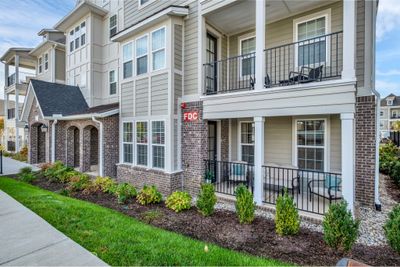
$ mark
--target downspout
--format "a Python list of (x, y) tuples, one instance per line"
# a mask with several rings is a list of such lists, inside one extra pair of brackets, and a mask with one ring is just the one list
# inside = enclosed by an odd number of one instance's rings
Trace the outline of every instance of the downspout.
[(104, 164), (103, 146), (103, 122), (100, 121), (95, 118), (95, 116), (92, 116), (92, 121), (93, 121), (99, 124), (100, 128), (99, 141), (99, 176), (104, 176), (103, 168)]
[(53, 122), (52, 126), (51, 139), (51, 162), (54, 163), (55, 161), (55, 147), (56, 149), (55, 143), (55, 141), (56, 137), (55, 139), (56, 133), (55, 135), (56, 129), (56, 125), (58, 122), (58, 121), (56, 118)]

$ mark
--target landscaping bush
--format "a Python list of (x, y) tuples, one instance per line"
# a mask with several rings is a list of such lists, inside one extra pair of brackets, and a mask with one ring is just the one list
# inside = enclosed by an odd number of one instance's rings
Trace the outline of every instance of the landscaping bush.
[(116, 189), (117, 185), (115, 181), (109, 177), (104, 177), (98, 176), (93, 182), (94, 186), (98, 189), (97, 190), (104, 192), (102, 193), (110, 193), (110, 194), (114, 193), (115, 189)]
[(23, 167), (25, 168), (21, 168), (19, 174), (18, 173), (18, 178), (22, 181), (28, 183), (32, 183), (37, 177), (35, 173), (33, 172), (31, 167)]
[(139, 193), (137, 197), (137, 201), (142, 205), (160, 203), (162, 199), (162, 194), (157, 190), (156, 186), (147, 186), (145, 185)]
[(277, 198), (276, 205), (275, 223), (276, 233), (281, 236), (288, 235), (294, 235), (298, 233), (300, 228), (300, 220), (299, 215), (292, 197), (288, 196), (287, 190), (286, 189), (284, 195)]
[(40, 171), (44, 174), (45, 171), (49, 168), (53, 166), (53, 164), (48, 162), (49, 163), (43, 163), (39, 165)]
[(217, 201), (217, 198), (215, 194), (215, 190), (213, 184), (207, 183), (201, 185), (201, 190), (198, 196), (196, 205), (198, 209), (202, 215), (207, 216), (211, 215), (214, 211), (214, 207)]
[(46, 177), (51, 178), (49, 177), (54, 177), (54, 173), (65, 166), (64, 165), (61, 161), (57, 161), (41, 170), (43, 170), (43, 175)]
[(384, 232), (389, 244), (396, 252), (400, 253), (400, 204), (397, 204), (389, 214), (388, 220), (386, 222), (384, 226)]
[(71, 191), (79, 191), (83, 190), (90, 184), (90, 180), (88, 175), (84, 174), (79, 174), (70, 178), (69, 180), (67, 189)]
[(190, 194), (186, 192), (179, 191), (175, 191), (169, 196), (167, 198), (165, 203), (167, 208), (168, 208), (176, 212), (180, 212), (180, 211), (189, 209), (191, 208), (191, 204), (192, 198)]
[(379, 163), (380, 171), (385, 174), (390, 174), (394, 165), (398, 160), (399, 153), (399, 149), (397, 147), (392, 141), (380, 146), (379, 149)]
[(350, 250), (358, 237), (359, 221), (353, 219), (351, 212), (347, 208), (347, 201), (342, 201), (337, 203), (330, 205), (329, 209), (323, 220), (323, 224), (324, 240), (329, 246), (335, 249), (340, 250), (345, 252)]
[(253, 194), (249, 191), (247, 187), (241, 184), (237, 187), (235, 191), (236, 197), (236, 201), (235, 206), (237, 215), (241, 224), (244, 223), (251, 223), (254, 219), (256, 206), (253, 200)]
[(115, 191), (114, 193), (118, 200), (118, 203), (122, 204), (127, 203), (128, 200), (137, 196), (137, 191), (135, 187), (127, 183), (121, 183), (123, 184), (118, 184), (118, 186), (116, 186)]

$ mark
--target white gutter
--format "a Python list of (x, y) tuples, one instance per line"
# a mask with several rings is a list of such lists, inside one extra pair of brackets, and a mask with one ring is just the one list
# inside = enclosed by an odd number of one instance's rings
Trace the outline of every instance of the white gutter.
[(55, 144), (55, 140), (56, 125), (58, 121), (56, 118), (53, 122), (52, 126), (51, 141), (51, 162), (54, 163), (55, 161), (55, 148), (56, 148)]
[(103, 123), (95, 118), (95, 116), (92, 116), (92, 121), (93, 121), (99, 124), (100, 128), (99, 141), (99, 176), (104, 176), (103, 166), (104, 166), (103, 141)]
[(49, 116), (43, 118), (47, 120), (52, 120), (56, 119), (56, 118), (62, 120), (73, 120), (86, 119), (90, 119), (93, 117), (102, 118), (114, 115), (119, 113), (119, 109), (115, 109), (107, 112), (101, 113), (93, 113), (74, 115), (68, 116), (62, 117), (64, 116), (58, 116), (55, 118), (55, 116)]

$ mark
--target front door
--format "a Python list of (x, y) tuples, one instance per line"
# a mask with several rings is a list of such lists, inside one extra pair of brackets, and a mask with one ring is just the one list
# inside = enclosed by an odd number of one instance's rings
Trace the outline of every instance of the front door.
[(212, 35), (208, 33), (207, 32), (206, 57), (206, 66), (207, 66), (205, 70), (206, 84), (205, 83), (206, 89), (206, 93), (209, 94), (213, 94), (217, 92), (217, 62), (218, 58), (217, 51), (217, 39)]
[(217, 122), (213, 121), (209, 121), (208, 124), (208, 158), (209, 162), (208, 169), (210, 177), (207, 177), (214, 183), (216, 179), (217, 169), (218, 162), (217, 164)]

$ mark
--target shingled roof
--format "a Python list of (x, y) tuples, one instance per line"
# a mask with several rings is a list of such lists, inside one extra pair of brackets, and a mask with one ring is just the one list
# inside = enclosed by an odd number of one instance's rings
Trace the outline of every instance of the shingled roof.
[(58, 114), (63, 116), (67, 116), (72, 114), (83, 113), (89, 108), (83, 96), (81, 91), (78, 86), (74, 86), (62, 84), (48, 82), (39, 80), (31, 79), (31, 84), (36, 96), (38, 102), (43, 113), (43, 116), (48, 117)]
[(400, 106), (400, 96), (397, 96), (393, 94), (391, 94), (389, 95), (383, 99), (381, 99), (381, 106), (387, 106), (387, 101), (388, 99), (392, 99), (393, 101), (393, 105), (391, 106)]

